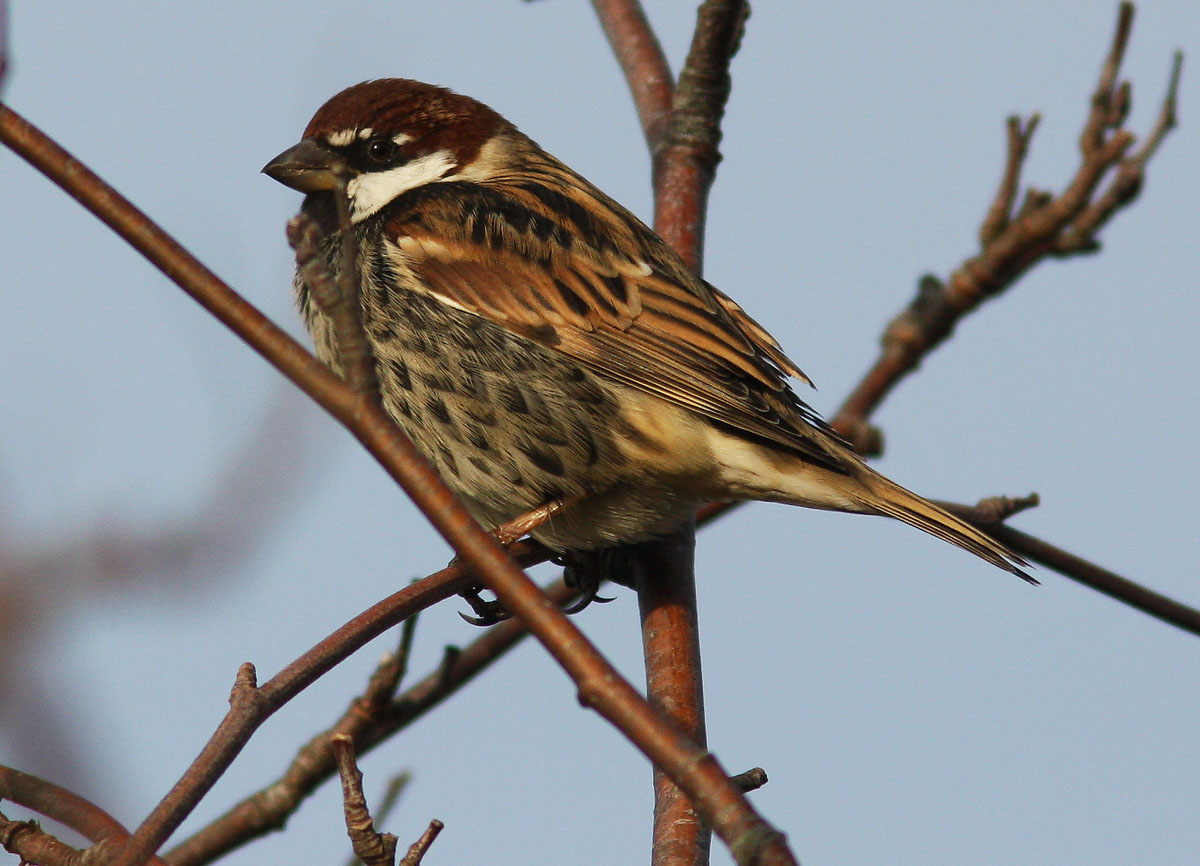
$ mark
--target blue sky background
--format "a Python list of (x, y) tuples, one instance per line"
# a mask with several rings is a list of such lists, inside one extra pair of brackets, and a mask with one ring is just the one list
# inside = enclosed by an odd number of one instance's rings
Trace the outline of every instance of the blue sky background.
[[(145, 538), (202, 527), (242, 541), (232, 555), (212, 549), (169, 566), (135, 563), (139, 578), (95, 585), (105, 557), (91, 553), (0, 590), (19, 601), (0, 717), (0, 760), (74, 786), (135, 826), (186, 767), (221, 718), (238, 663), (252, 659), (264, 680), (348, 618), (407, 581), (444, 565), (451, 553), (346, 433), (289, 394), (275, 373), (62, 193), (7, 152), (0, 153), (0, 285), (2, 530), (10, 558), (30, 563), (124, 530)], [(1197, 640), (1042, 569), (1035, 589), (919, 532), (886, 521), (755, 504), (702, 533), (697, 564), (711, 746), (731, 773), (761, 765), (772, 781), (752, 798), (807, 864), (1193, 864), (1200, 845), (1200, 655)], [(926, 270), (945, 275), (976, 250), (975, 233), (1000, 175), (1006, 115), (1042, 111), (1025, 180), (1058, 191), (1077, 165), (1077, 137), (1115, 19), (1115, 4), (1090, 2), (760, 3), (738, 57), (708, 229), (706, 276), (757, 316), (820, 387), (810, 402), (830, 415), (873, 358), (880, 332)], [(648, 160), (624, 82), (587, 4), (570, 2), (96, 3), (14, 0), (10, 14), (13, 66), (5, 98), (125, 193), (253, 302), (297, 333), (283, 225), (299, 198), (258, 173), (332, 93), (363, 78), (402, 75), (447, 85), (485, 101), (636, 212), (649, 218)], [(1197, 312), (1200, 86), (1185, 64), (1178, 128), (1151, 166), (1141, 200), (1105, 230), (1101, 255), (1041, 265), (1006, 296), (971, 317), (876, 414), (888, 439), (880, 469), (921, 493), (959, 501), (1038, 490), (1045, 503), (1014, 525), (1197, 606)], [(447, 822), (429, 864), (644, 862), (649, 841), (650, 767), (606, 723), (579, 707), (565, 675), (529, 643), (440, 710), (363, 760), (369, 796), (403, 767), (416, 777), (387, 828), (408, 844), (433, 816)], [(269, 721), (186, 826), (193, 830), (281, 772), (299, 744), (338, 715), (393, 637), (356, 655)], [(1124, 71), (1133, 81), (1132, 130), (1151, 126), (1176, 47), (1197, 55), (1200, 16), (1190, 0), (1141, 3)], [(328, 785), (279, 834), (233, 855), (227, 863), (339, 862), (347, 851), (337, 792)], [(623, 589), (615, 603), (588, 609), (577, 622), (633, 681), (642, 679), (635, 598)], [(421, 617), (412, 672), (423, 676), (447, 645), (476, 638), (449, 603)], [(676, 69), (695, 22), (693, 4), (658, 1), (647, 8)]]

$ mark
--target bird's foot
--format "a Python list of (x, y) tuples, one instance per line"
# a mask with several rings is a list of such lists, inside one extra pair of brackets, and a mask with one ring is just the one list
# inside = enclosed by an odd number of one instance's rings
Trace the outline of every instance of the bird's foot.
[(511, 614), (498, 599), (484, 599), (481, 594), (484, 588), (477, 586), (459, 593), (475, 613), (475, 617), (459, 612), (460, 617), (469, 624), (481, 627), (485, 627), (497, 624), (511, 618)]
[(598, 592), (603, 583), (612, 573), (612, 548), (595, 551), (567, 551), (554, 557), (553, 561), (564, 566), (563, 579), (569, 587), (579, 590), (581, 598), (563, 609), (569, 616), (585, 609), (592, 603), (609, 603), (615, 598), (599, 596)]

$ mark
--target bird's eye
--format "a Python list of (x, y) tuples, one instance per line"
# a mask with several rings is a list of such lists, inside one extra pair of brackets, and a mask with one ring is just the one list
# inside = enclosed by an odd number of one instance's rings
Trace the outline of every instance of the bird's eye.
[(368, 141), (365, 150), (365, 155), (368, 161), (374, 165), (379, 166), (387, 165), (393, 161), (399, 148), (394, 141), (386, 137), (375, 137)]

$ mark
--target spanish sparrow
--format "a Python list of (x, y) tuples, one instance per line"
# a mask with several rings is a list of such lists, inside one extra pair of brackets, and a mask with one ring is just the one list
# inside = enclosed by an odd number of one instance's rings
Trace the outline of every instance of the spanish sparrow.
[[(302, 208), (328, 229), (326, 251), (332, 271), (340, 261), (333, 196), (341, 175), (358, 244), (363, 322), (375, 356), (384, 405), (484, 526), (493, 527), (555, 499), (573, 502), (532, 534), (556, 550), (592, 550), (656, 537), (676, 529), (705, 500), (764, 500), (898, 518), (1023, 577), (1020, 557), (978, 530), (869, 468), (788, 386), (787, 377), (809, 381), (770, 335), (732, 300), (690, 271), (676, 253), (634, 215), (545, 151), (489, 107), (440, 87), (403, 79), (382, 79), (351, 86), (320, 107), (298, 143), (263, 168), (270, 177), (307, 194)], [(328, 321), (297, 278), (298, 305), (321, 358), (339, 370)]]

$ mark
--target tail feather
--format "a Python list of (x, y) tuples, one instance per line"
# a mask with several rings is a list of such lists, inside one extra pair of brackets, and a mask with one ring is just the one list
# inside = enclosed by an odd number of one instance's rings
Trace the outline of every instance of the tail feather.
[(865, 488), (875, 495), (860, 500), (864, 510), (898, 519), (941, 539), (964, 549), (1034, 585), (1040, 583), (1020, 567), (1028, 565), (1026, 560), (981, 530), (873, 471), (868, 470), (869, 476), (862, 478)]

